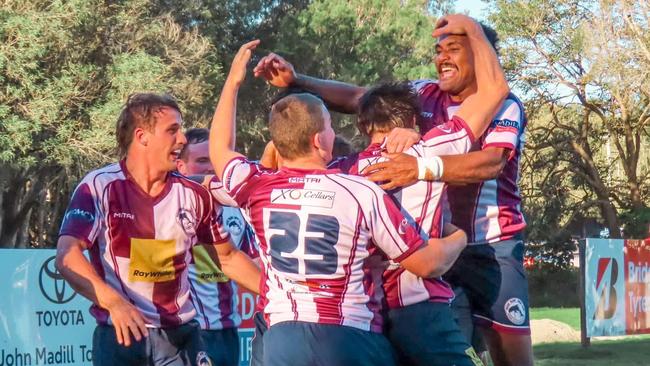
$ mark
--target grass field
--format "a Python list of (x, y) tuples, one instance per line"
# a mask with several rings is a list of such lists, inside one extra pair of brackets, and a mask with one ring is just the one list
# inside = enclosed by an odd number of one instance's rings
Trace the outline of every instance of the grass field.
[[(534, 346), (535, 365), (544, 366), (557, 366), (561, 365), (572, 366), (580, 366), (584, 365), (595, 366), (650, 365), (650, 335), (610, 339), (603, 338), (599, 339), (592, 339), (591, 346), (585, 349), (578, 343), (562, 343), (542, 344)], [(531, 312), (531, 319), (551, 319), (563, 322), (578, 330), (580, 329), (579, 308), (533, 308)]]

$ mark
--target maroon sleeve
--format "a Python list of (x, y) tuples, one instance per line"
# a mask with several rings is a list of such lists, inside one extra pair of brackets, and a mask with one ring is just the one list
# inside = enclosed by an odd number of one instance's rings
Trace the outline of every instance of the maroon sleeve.
[(67, 209), (59, 232), (59, 236), (71, 236), (79, 239), (85, 241), (88, 247), (91, 247), (96, 239), (99, 222), (97, 215), (95, 203), (95, 198), (91, 191), (90, 186), (86, 183), (81, 183), (74, 192), (71, 200)]

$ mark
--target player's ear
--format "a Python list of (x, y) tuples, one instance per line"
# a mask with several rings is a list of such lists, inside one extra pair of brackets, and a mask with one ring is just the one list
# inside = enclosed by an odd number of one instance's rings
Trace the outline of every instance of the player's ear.
[(134, 141), (138, 143), (143, 146), (147, 146), (149, 142), (148, 139), (149, 141), (148, 135), (144, 129), (139, 127), (136, 127), (134, 131)]
[(187, 164), (181, 159), (177, 159), (176, 162), (176, 164), (178, 172), (184, 175), (188, 175), (187, 168)]
[(318, 132), (314, 134), (312, 138), (312, 145), (317, 149), (321, 149), (323, 145), (322, 140), (322, 134), (319, 132)]

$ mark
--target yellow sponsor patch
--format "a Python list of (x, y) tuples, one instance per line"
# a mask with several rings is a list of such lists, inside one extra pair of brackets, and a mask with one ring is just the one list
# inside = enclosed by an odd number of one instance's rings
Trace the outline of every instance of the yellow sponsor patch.
[(205, 245), (196, 245), (192, 247), (192, 252), (194, 259), (197, 276), (199, 282), (207, 283), (226, 282), (230, 280), (221, 270), (217, 264), (212, 259)]
[(470, 358), (472, 362), (473, 362), (475, 366), (484, 366), (483, 362), (475, 351), (473, 347), (471, 347), (467, 349), (466, 348), (465, 352)]
[(132, 282), (160, 282), (175, 280), (175, 272), (173, 258), (176, 254), (176, 239), (167, 240), (147, 239), (132, 238), (131, 243), (129, 271), (129, 280)]

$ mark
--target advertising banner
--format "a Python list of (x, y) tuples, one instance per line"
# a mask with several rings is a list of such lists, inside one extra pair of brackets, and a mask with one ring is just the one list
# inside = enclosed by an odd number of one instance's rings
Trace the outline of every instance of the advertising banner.
[[(95, 320), (89, 313), (90, 302), (75, 292), (55, 268), (55, 250), (45, 249), (2, 249), (0, 253), (0, 312), (0, 366), (59, 365), (92, 365), (92, 336), (95, 326)], [(244, 290), (239, 290), (239, 307), (243, 321), (240, 331), (240, 365), (249, 365), (253, 332), (253, 317), (257, 296)]]
[(585, 254), (585, 301), (587, 333), (587, 337), (600, 336), (610, 336), (630, 334), (650, 333), (650, 276), (650, 241), (613, 239), (587, 239)]

